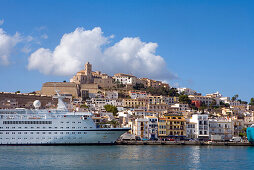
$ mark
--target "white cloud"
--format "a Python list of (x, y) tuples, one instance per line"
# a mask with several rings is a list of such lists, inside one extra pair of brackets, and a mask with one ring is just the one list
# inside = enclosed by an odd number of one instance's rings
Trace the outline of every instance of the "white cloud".
[(29, 46), (25, 46), (20, 50), (23, 52), (27, 54), (31, 52), (31, 48)]
[(73, 32), (63, 35), (59, 45), (52, 51), (49, 49), (41, 48), (32, 53), (29, 58), (28, 69), (31, 70), (39, 70), (42, 74), (66, 75), (70, 76), (74, 74), (78, 71), (83, 68), (84, 63), (88, 61), (93, 64), (93, 70), (100, 70), (111, 75), (118, 72), (129, 73), (141, 77), (147, 77), (165, 80), (175, 78), (175, 76), (168, 71), (166, 65), (165, 60), (160, 56), (156, 54), (157, 43), (150, 43), (143, 42), (138, 38), (134, 38), (126, 37), (113, 45), (108, 47), (109, 41), (113, 38), (112, 36), (106, 37), (103, 34), (101, 28), (97, 27), (91, 30), (85, 30), (82, 28), (78, 28)]
[(44, 39), (48, 39), (48, 35), (46, 34), (44, 34), (40, 36), (42, 37), (40, 38)]
[(1, 27), (0, 29), (0, 64), (3, 65), (8, 65), (9, 63), (9, 57), (13, 49), (16, 45), (17, 43), (21, 41), (21, 38), (19, 34), (17, 32), (16, 34), (12, 36), (7, 34), (6, 33)]
[(0, 21), (0, 26), (4, 24), (4, 19), (3, 19), (1, 20)]
[(30, 35), (26, 37), (25, 36), (25, 40), (28, 42), (30, 42), (34, 40), (34, 38)]

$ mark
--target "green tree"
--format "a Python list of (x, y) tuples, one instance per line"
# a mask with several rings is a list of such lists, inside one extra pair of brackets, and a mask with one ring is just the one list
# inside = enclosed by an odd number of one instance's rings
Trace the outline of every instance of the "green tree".
[(86, 104), (83, 104), (79, 107), (82, 108), (87, 108), (85, 109), (89, 108)]
[(207, 105), (203, 102), (201, 102), (201, 104), (199, 108), (200, 112), (201, 110), (203, 114), (204, 112), (204, 110), (207, 109)]
[(17, 91), (14, 93), (21, 93), (21, 91)]
[(116, 120), (114, 119), (108, 122), (110, 124), (115, 128), (119, 125), (119, 122)]
[(104, 105), (105, 110), (108, 112), (114, 113), (112, 114), (115, 116), (117, 116), (118, 110), (116, 109), (118, 108), (112, 105)]
[(235, 101), (239, 96), (240, 95), (236, 94), (232, 97), (232, 101)]
[(179, 97), (180, 96), (177, 89), (176, 88), (173, 88), (169, 89), (168, 95), (171, 97)]
[(179, 98), (179, 102), (185, 104), (191, 104), (191, 100), (189, 99), (188, 95), (180, 95)]
[(135, 83), (137, 84), (133, 86), (133, 89), (137, 90), (141, 90), (145, 88), (143, 83)]
[(253, 106), (254, 104), (254, 98), (252, 98), (251, 97), (250, 102), (249, 104)]

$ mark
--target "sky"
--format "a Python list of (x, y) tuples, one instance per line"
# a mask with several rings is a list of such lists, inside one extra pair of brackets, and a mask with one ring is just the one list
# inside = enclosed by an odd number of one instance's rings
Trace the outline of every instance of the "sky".
[(97, 1), (93, 0), (88, 1), (84, 0), (48, 0), (38, 1), (18, 0), (0, 0), (0, 91), (13, 92), (20, 90), (22, 92), (31, 92), (41, 89), (42, 83), (50, 81), (67, 81), (89, 61), (93, 66), (93, 70), (99, 70), (110, 75), (121, 72), (135, 75), (139, 77), (146, 77), (164, 81), (175, 87), (188, 87), (204, 94), (211, 93), (219, 91), (222, 95), (231, 97), (237, 93), (242, 100), (249, 101), (254, 95), (254, 10), (254, 1), (249, 0), (201, 0), (169, 0), (141, 0), (137, 1), (131, 0), (122, 1), (114, 0)]

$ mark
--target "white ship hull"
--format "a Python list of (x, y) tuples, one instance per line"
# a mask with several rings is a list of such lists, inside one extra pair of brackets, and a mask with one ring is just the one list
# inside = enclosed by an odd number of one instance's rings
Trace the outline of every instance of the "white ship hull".
[(58, 111), (53, 112), (51, 111), (36, 111), (30, 114), (30, 110), (23, 110), (19, 111), (15, 110), (10, 111), (2, 110), (0, 113), (0, 145), (20, 145), (25, 144), (29, 145), (36, 144), (98, 144), (113, 144), (121, 135), (129, 130), (129, 128), (97, 128), (89, 113), (60, 112)]
[[(2, 136), (2, 139), (0, 139), (0, 145), (41, 145), (68, 144), (113, 144), (119, 137), (120, 136), (127, 131), (129, 130), (127, 129), (94, 129), (89, 130), (81, 131), (77, 130), (73, 131), (17, 131), (8, 131), (7, 133), (9, 132), (8, 136), (6, 135)], [(33, 135), (30, 134), (29, 137), (27, 135), (23, 135), (24, 133), (25, 132), (29, 133), (33, 132)], [(43, 133), (48, 134), (46, 133), (50, 133), (53, 135), (43, 135)], [(69, 134), (63, 134), (67, 132), (68, 133), (69, 132)], [(14, 132), (16, 134), (11, 134)], [(6, 131), (3, 132), (6, 133)]]

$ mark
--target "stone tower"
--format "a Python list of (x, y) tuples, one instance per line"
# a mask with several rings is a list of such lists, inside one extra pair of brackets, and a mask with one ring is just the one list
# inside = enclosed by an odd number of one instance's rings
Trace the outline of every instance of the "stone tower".
[(85, 74), (87, 77), (87, 83), (92, 83), (93, 82), (92, 79), (92, 66), (88, 61), (85, 65)]

